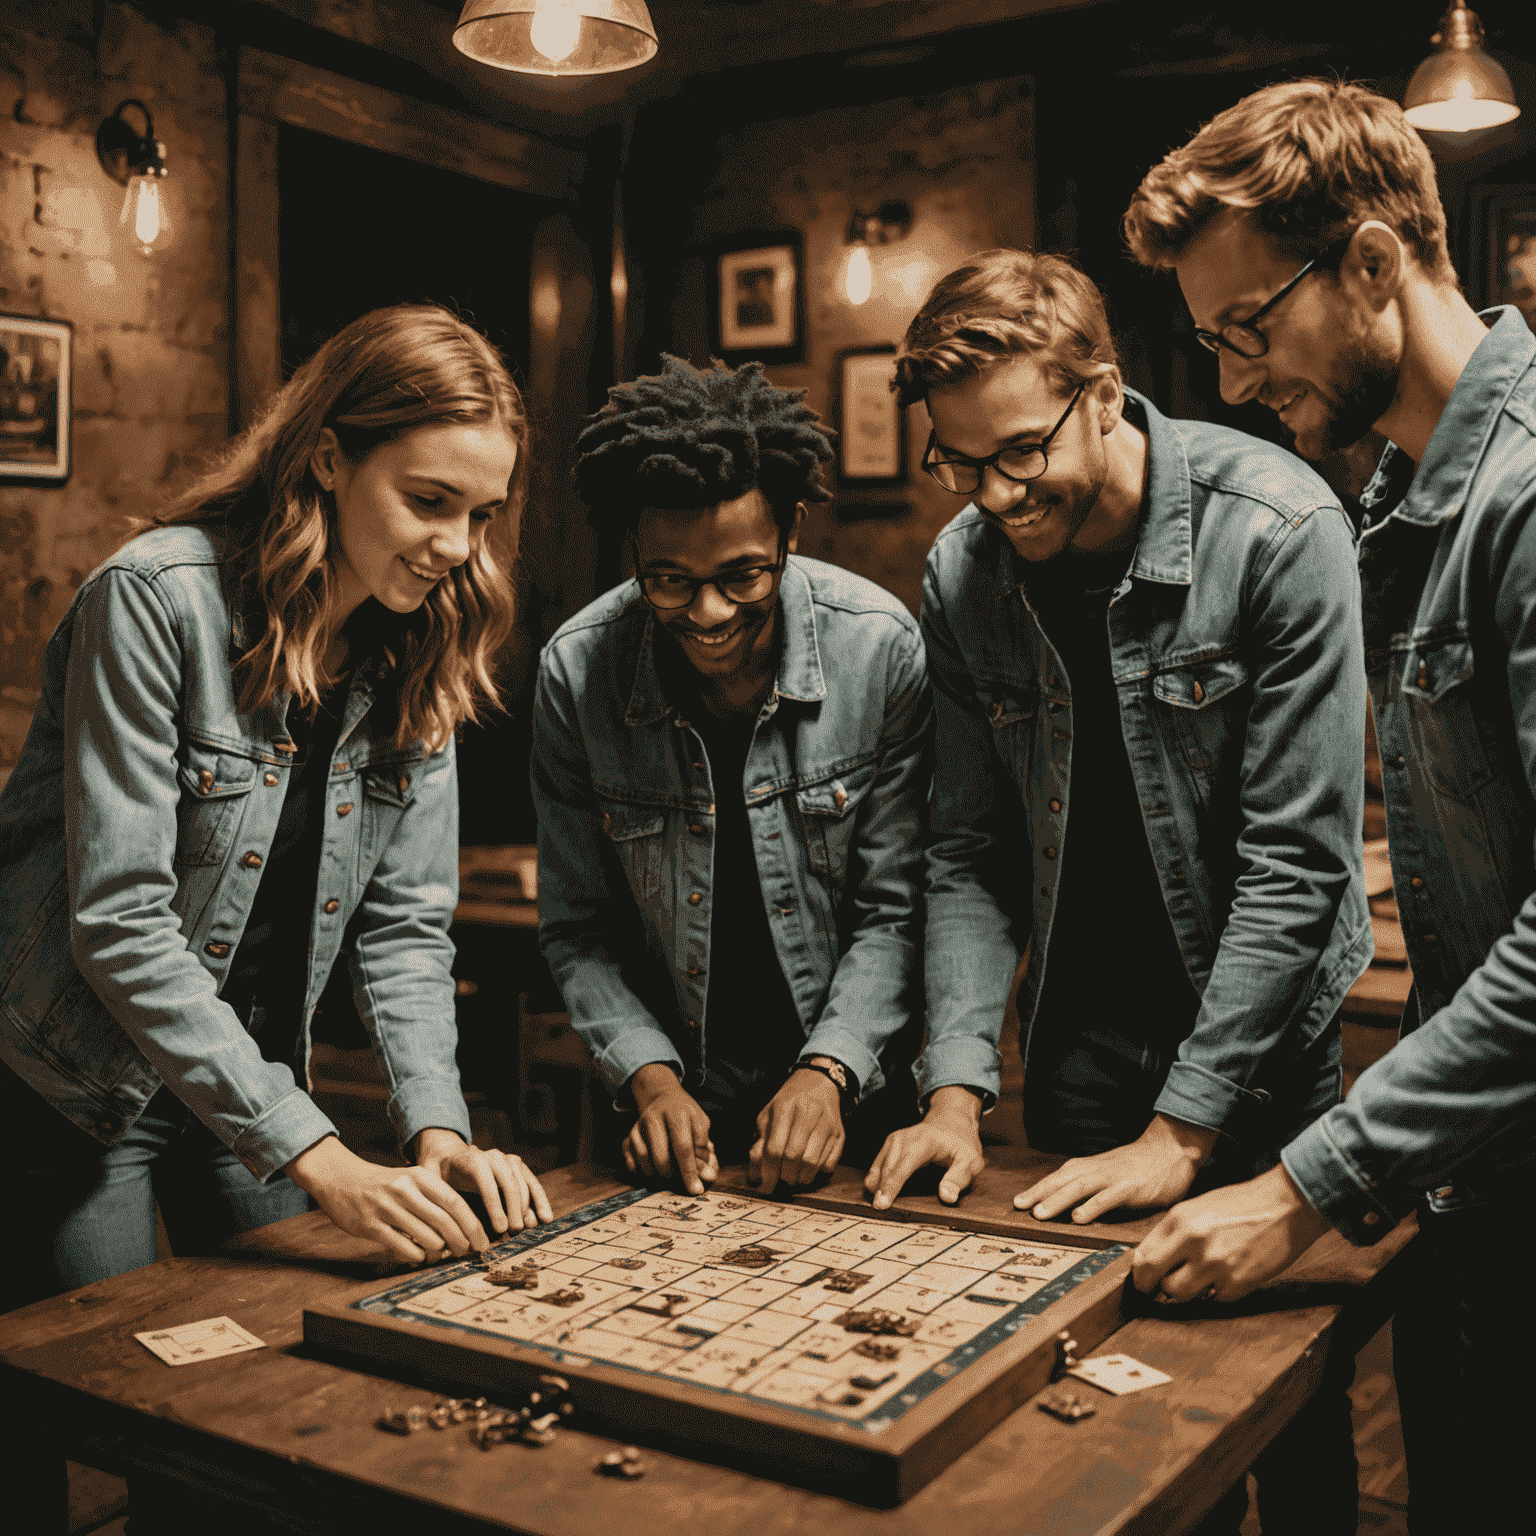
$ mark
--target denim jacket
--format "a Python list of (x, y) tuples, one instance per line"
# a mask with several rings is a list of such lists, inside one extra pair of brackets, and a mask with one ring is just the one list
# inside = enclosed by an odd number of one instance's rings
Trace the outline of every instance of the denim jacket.
[(1536, 1144), (1536, 572), (1536, 342), (1518, 310), (1507, 308), (1484, 315), (1493, 325), (1462, 373), (1417, 468), (1392, 445), (1362, 497), (1368, 512), (1359, 547), (1367, 664), (1382, 760), (1395, 893), (1415, 983), (1399, 1044), (1358, 1079), (1349, 1097), (1284, 1150), (1283, 1161), (1312, 1204), (1356, 1243), (1379, 1239), (1423, 1191), (1435, 1209), (1481, 1204), (1510, 1193), (1528, 1207)]
[[(78, 1126), (108, 1145), (120, 1138), (163, 1082), (263, 1181), (335, 1128), (284, 1065), (265, 1061), (240, 1018), (220, 999), (283, 805), (293, 746), (286, 733), (287, 695), (249, 714), (236, 706), (230, 658), (247, 647), (244, 623), (222, 589), (218, 535), (183, 525), (135, 538), (84, 582), (46, 649), (42, 692), (20, 760), (0, 799), (0, 1059)], [(374, 732), (375, 667), (355, 669), (329, 779), (302, 1028), (307, 1064), (310, 1015), (346, 934), (355, 996), (391, 1094), (387, 1111), (403, 1144), (429, 1125), (470, 1133), (455, 1062), (449, 922), (457, 899), (457, 786), (452, 746), (429, 758), (419, 742), (401, 750)]]
[[(1156, 1103), (1158, 1112), (1277, 1149), (1304, 1122), (1303, 1109), (1339, 1073), (1338, 1006), (1372, 954), (1361, 850), (1365, 702), (1351, 528), (1327, 486), (1293, 456), (1226, 428), (1170, 419), (1127, 390), (1127, 417), (1150, 434), (1149, 494), (1129, 572), (1112, 595), (1106, 621), (1124, 739), (1171, 925), (1202, 1004)], [(929, 1041), (919, 1074), (920, 1093), (954, 1083), (997, 1094), (999, 1027), (1023, 937), (1034, 941), (1018, 998), (1027, 1058), (1063, 861), (1071, 857), (1072, 692), (1069, 678), (1031, 609), (1011, 547), (970, 507), (941, 532), (928, 558), (921, 625), (936, 692), (936, 736), (941, 745), (931, 810), (926, 939)], [(1107, 920), (1113, 916), (1113, 870), (1105, 870)], [(1114, 964), (1113, 927), (1106, 921), (1105, 964)]]
[(573, 1020), (614, 1093), (647, 1062), (671, 1063), (690, 1086), (699, 1082), (707, 1035), (714, 805), (721, 794), (743, 795), (773, 944), (807, 1037), (803, 1055), (826, 1054), (844, 1063), (858, 1078), (862, 1098), (882, 1085), (881, 1049), (921, 1005), (918, 961), (923, 812), (930, 774), (931, 700), (917, 625), (896, 600), (872, 583), (819, 561), (790, 556), (780, 590), (781, 653), (775, 686), (757, 718), (741, 785), (715, 785), (701, 739), (664, 694), (653, 658), (657, 624), (633, 580), (605, 594), (560, 628), (542, 652), (535, 704), (532, 786), (538, 813), (540, 941)]

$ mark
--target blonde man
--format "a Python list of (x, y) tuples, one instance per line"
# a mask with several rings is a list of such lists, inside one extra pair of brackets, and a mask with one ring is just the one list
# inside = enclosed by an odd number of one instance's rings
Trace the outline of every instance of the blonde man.
[(1212, 1286), (1239, 1297), (1276, 1275), (1332, 1224), (1357, 1244), (1375, 1243), (1415, 1206), (1421, 1228), (1412, 1250), (1420, 1282), (1408, 1284), (1394, 1323), (1394, 1352), (1408, 1461), (1413, 1532), (1515, 1530), (1528, 1522), (1520, 1415), (1467, 1413), (1527, 1374), (1536, 1357), (1521, 1265), (1509, 1263), (1504, 1238), (1530, 1212), (1536, 1070), (1536, 344), (1517, 310), (1472, 311), (1451, 268), (1432, 160), (1396, 104), (1352, 83), (1306, 80), (1262, 90), (1229, 109), (1147, 175), (1125, 218), (1132, 251), (1145, 265), (1174, 269), (1203, 342), (1219, 355), (1224, 398), (1268, 404), (1295, 433), (1297, 452), (1314, 458), (1375, 428), (1391, 441), (1367, 491), (1359, 554), (1369, 685), (1383, 761), (1395, 889), (1415, 982), (1398, 1046), (1360, 1078), (1349, 1098), (1291, 1141), (1273, 1171), (1176, 1208), (1139, 1248), (1136, 1283), (1182, 1297)]

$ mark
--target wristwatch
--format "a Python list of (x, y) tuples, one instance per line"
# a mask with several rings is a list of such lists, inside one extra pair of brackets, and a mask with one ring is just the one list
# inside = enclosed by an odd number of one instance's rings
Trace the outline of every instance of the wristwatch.
[(793, 1070), (808, 1070), (819, 1073), (829, 1079), (838, 1090), (841, 1114), (845, 1119), (857, 1103), (857, 1085), (850, 1072), (842, 1063), (831, 1057), (818, 1056), (797, 1061)]

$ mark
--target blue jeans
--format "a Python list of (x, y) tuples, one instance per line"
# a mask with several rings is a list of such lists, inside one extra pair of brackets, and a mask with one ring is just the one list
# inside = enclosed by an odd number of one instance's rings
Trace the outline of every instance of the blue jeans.
[(308, 1211), (308, 1197), (283, 1176), (262, 1185), (167, 1088), (159, 1090), (120, 1141), (108, 1148), (76, 1127), (8, 1069), (0, 1068), (0, 1108), (16, 1158), (13, 1174), (21, 1227), (0, 1293), (0, 1309), (8, 1310), (154, 1262), (157, 1255), (156, 1202), (175, 1253), (181, 1256), (207, 1252), (232, 1235)]

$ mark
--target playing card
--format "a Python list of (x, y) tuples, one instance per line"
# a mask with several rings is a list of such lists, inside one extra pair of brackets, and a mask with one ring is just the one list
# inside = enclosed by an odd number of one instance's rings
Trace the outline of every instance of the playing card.
[(264, 1342), (228, 1317), (220, 1317), (133, 1335), (137, 1340), (169, 1365), (175, 1366), (265, 1347)]
[(1122, 1395), (1170, 1381), (1170, 1376), (1126, 1355), (1109, 1355), (1084, 1361), (1071, 1368), (1067, 1374), (1084, 1379), (1114, 1395)]

